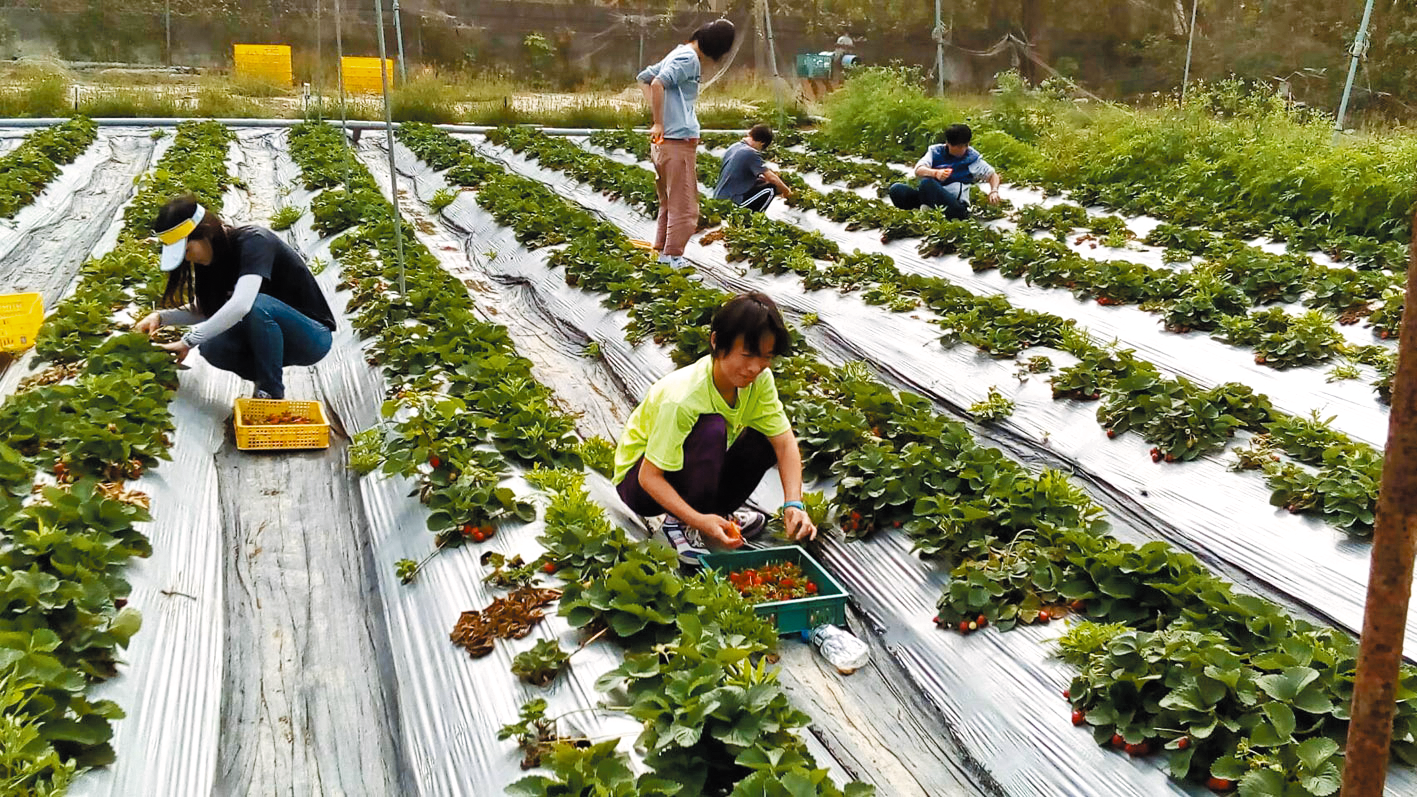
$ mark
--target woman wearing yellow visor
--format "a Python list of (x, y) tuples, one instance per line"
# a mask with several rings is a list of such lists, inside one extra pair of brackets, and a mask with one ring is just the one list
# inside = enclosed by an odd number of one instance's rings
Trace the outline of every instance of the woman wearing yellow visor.
[(159, 311), (144, 317), (134, 329), (150, 335), (165, 325), (192, 325), (180, 341), (161, 346), (182, 361), (193, 348), (200, 348), (206, 362), (255, 383), (254, 397), (284, 399), (283, 366), (312, 366), (328, 353), (337, 323), (317, 282), (300, 255), (271, 230), (257, 226), (229, 227), (189, 195), (169, 201), (158, 214), (152, 229), (162, 245), (161, 269), (169, 274)]

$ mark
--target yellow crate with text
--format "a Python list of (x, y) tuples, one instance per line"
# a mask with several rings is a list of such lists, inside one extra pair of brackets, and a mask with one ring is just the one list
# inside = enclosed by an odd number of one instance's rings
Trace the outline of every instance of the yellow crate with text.
[(0, 295), (0, 352), (11, 353), (21, 352), (32, 347), (44, 317), (42, 296), (38, 293)]
[(291, 63), (291, 48), (287, 45), (270, 45), (234, 44), (234, 72), (239, 75), (261, 78), (282, 85), (290, 86), (294, 80)]
[[(342, 60), (343, 77), (346, 90), (355, 93), (382, 93), (382, 80), (380, 68), (380, 59), (376, 57), (358, 57), (344, 56)], [(392, 88), (395, 78), (395, 59), (385, 59), (389, 82)]]
[[(329, 448), (330, 425), (319, 402), (306, 401), (236, 398), (234, 421), (237, 448), (241, 450), (292, 450)], [(307, 422), (292, 422), (300, 418)]]

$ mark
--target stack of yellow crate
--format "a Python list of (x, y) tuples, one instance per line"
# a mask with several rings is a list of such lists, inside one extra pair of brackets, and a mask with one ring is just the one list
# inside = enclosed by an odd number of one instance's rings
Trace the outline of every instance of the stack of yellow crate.
[(238, 75), (260, 78), (279, 85), (290, 86), (293, 81), (291, 61), (291, 48), (287, 45), (234, 44), (234, 72)]
[[(382, 81), (380, 69), (380, 59), (376, 57), (353, 57), (347, 56), (342, 58), (341, 66), (346, 91), (357, 93), (380, 93), (382, 89)], [(391, 87), (395, 79), (394, 59), (384, 59)]]

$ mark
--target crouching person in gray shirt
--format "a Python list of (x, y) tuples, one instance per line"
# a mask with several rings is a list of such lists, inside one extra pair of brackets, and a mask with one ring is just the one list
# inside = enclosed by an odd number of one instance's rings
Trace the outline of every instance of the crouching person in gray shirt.
[(791, 196), (792, 192), (776, 173), (766, 167), (762, 154), (773, 140), (773, 133), (767, 124), (753, 126), (744, 139), (733, 144), (727, 151), (722, 160), (722, 168), (714, 194), (715, 198), (732, 200), (738, 206), (763, 213), (776, 195)]

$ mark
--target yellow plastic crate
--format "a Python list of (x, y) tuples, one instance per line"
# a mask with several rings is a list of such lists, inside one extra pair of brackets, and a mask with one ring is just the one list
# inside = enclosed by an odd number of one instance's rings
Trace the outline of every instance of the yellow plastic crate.
[(282, 85), (292, 85), (293, 79), (291, 64), (291, 48), (287, 45), (233, 44), (233, 60), (235, 73), (261, 78)]
[[(344, 56), (341, 63), (344, 79), (345, 89), (352, 93), (380, 93), (382, 89), (382, 76), (379, 57), (362, 57)], [(395, 59), (385, 59), (385, 66), (387, 70), (390, 87), (394, 86), (395, 76)]]
[[(239, 450), (291, 450), (328, 448), (330, 428), (321, 404), (313, 401), (304, 401), (237, 398), (234, 421), (237, 446)], [(281, 424), (269, 423), (270, 419), (286, 411), (311, 418), (312, 424)]]
[(21, 352), (32, 347), (44, 317), (42, 296), (38, 293), (24, 293), (0, 296), (0, 351), (11, 353)]

